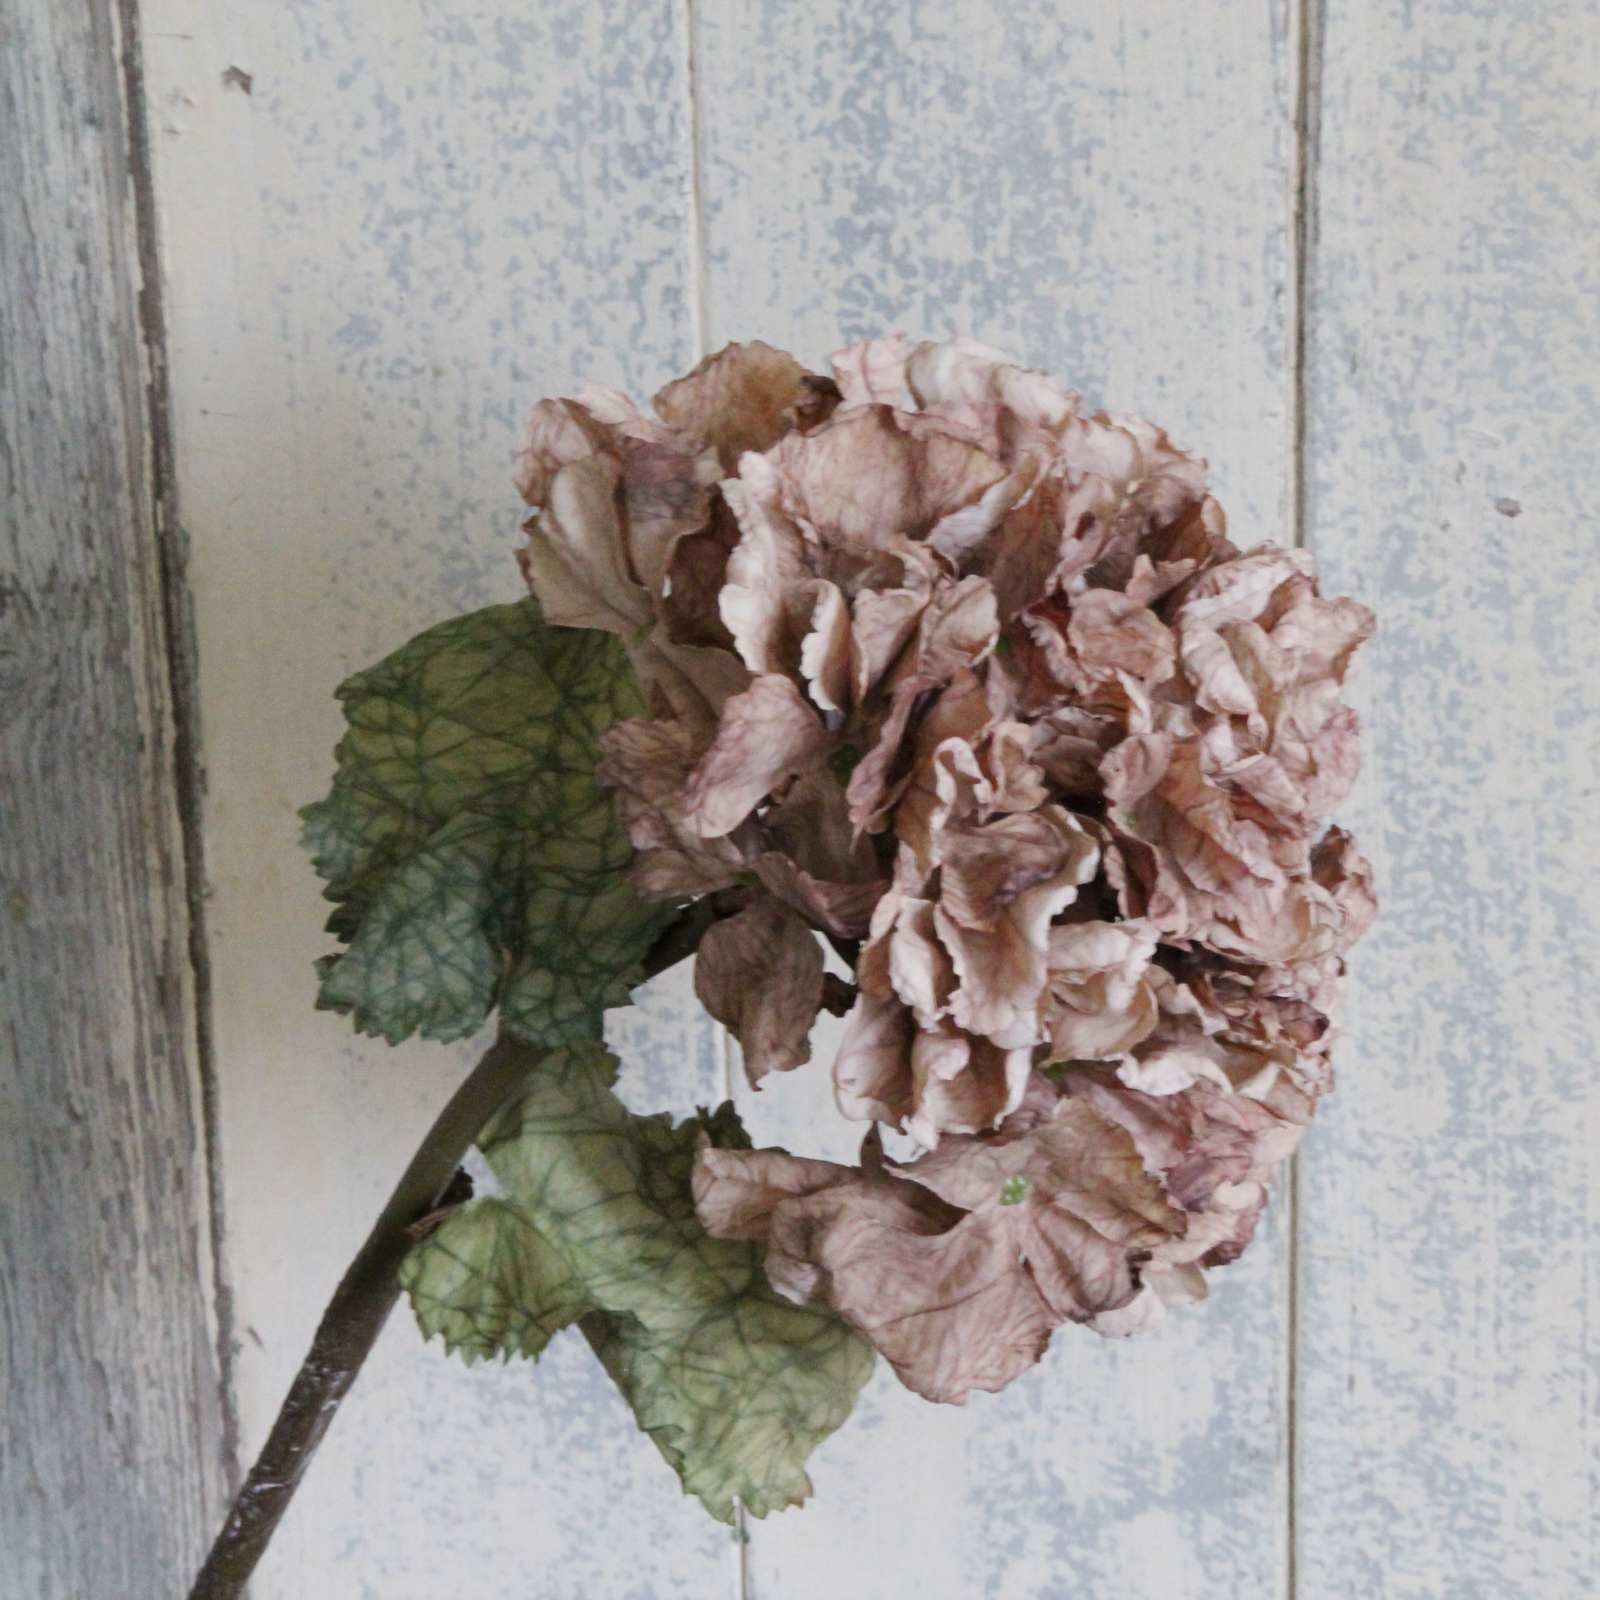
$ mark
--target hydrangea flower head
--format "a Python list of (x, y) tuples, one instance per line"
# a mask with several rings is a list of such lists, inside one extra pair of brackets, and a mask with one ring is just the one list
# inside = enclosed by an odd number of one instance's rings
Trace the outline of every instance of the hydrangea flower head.
[[(621, 634), (655, 710), (608, 733), (603, 767), (636, 848), (635, 879), (645, 894), (679, 901), (715, 893), (723, 910), (696, 955), (699, 996), (738, 1035), (751, 1081), (807, 1063), (817, 1011), (842, 997), (824, 972), (821, 934), (855, 966), (846, 1029), (830, 1069), (839, 1111), (868, 1125), (853, 1168), (772, 1151), (702, 1149), (695, 1179), (700, 1216), (715, 1235), (766, 1240), (768, 1277), (791, 1299), (826, 1302), (874, 1342), (910, 1388), (939, 1401), (1002, 1386), (1033, 1362), (1062, 1321), (1127, 1335), (1204, 1292), (1206, 1270), (1233, 1260), (1251, 1239), (1273, 1170), (1292, 1153), (1329, 1079), (1330, 1020), (1347, 951), (1374, 914), (1369, 870), (1347, 834), (1325, 824), (1357, 774), (1357, 727), (1340, 685), (1373, 620), (1355, 601), (1322, 598), (1306, 551), (1233, 545), (1200, 461), (1142, 419), (1085, 412), (1076, 395), (971, 339), (910, 345), (897, 335), (839, 350), (822, 376), (765, 344), (731, 345), (656, 395), (652, 414), (598, 387), (535, 408), (519, 484), (533, 510), (522, 566), (550, 621)], [(900, 1163), (884, 1156), (877, 1124), (907, 1130), (924, 1153)]]

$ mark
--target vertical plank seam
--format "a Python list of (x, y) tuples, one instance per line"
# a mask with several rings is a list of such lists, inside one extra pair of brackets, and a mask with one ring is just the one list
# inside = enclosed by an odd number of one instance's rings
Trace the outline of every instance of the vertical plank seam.
[(189, 588), (187, 549), (178, 512), (176, 459), (156, 204), (138, 0), (115, 0), (127, 141), (136, 266), (138, 334), (145, 377), (150, 443), (150, 491), (160, 609), (172, 723), (172, 786), (179, 827), (197, 1080), (199, 1084), (207, 1233), (221, 1417), (220, 1470), (228, 1496), (240, 1482), (240, 1430), (235, 1379), (233, 1291), (225, 1269), (223, 1200), (211, 974), (206, 924), (203, 819), (204, 772), (200, 753), (196, 636)]
[(1291, 526), (1294, 545), (1305, 544), (1307, 507), (1306, 462), (1308, 419), (1309, 339), (1307, 307), (1316, 238), (1316, 168), (1319, 148), (1322, 44), (1322, 0), (1294, 0), (1296, 32), (1294, 106), (1293, 226), (1291, 368)]
[[(1317, 229), (1317, 170), (1320, 128), (1323, 18), (1322, 0), (1294, 0), (1294, 152), (1293, 161), (1290, 500), (1291, 540), (1298, 549), (1307, 545), (1307, 462), (1310, 340), (1309, 303)], [(1299, 1600), (1300, 1397), (1302, 1226), (1301, 1157), (1297, 1154), (1289, 1163), (1285, 1399), (1285, 1599)]]
[[(686, 263), (691, 336), (696, 363), (709, 353), (709, 276), (704, 191), (704, 137), (699, 78), (698, 23), (696, 0), (680, 0), (679, 11), (685, 91), (687, 102), (687, 191), (688, 205)], [(750, 1600), (749, 1530), (743, 1505), (736, 1505), (734, 1525), (734, 1586), (738, 1600)], [(731, 1035), (724, 1026), (718, 1031), (723, 1095), (731, 1102), (735, 1097), (737, 1067)]]
[(687, 257), (688, 292), (691, 332), (696, 362), (707, 354), (710, 335), (706, 221), (704, 203), (704, 145), (699, 76), (698, 23), (696, 0), (679, 0), (685, 85), (688, 104), (688, 195), (689, 207)]

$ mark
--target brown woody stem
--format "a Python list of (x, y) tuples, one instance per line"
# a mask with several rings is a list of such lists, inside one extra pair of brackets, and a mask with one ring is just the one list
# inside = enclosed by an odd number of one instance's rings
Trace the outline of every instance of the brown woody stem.
[[(529, 1062), (528, 1048), (503, 1039), (490, 1048), (457, 1090), (429, 1130), (331, 1298), (265, 1444), (239, 1492), (191, 1590), (189, 1600), (237, 1600), (275, 1532), (340, 1405), (363, 1365), (399, 1296), (398, 1270), (416, 1240), (411, 1228), (435, 1209), (479, 1131), (525, 1080)], [(702, 904), (684, 913), (666, 930), (646, 961), (647, 976), (656, 974), (692, 953), (712, 913)]]

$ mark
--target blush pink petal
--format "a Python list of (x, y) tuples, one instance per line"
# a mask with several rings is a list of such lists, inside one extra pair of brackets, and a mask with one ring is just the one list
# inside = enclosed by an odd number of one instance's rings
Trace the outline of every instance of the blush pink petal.
[(919, 1030), (913, 1043), (910, 1061), (912, 1086), (907, 1131), (924, 1149), (932, 1149), (950, 1135), (979, 1133), (1001, 1124), (1022, 1102), (1032, 1071), (1032, 1047), (1002, 1049), (984, 1038), (965, 1035), (946, 1023), (937, 1031)]
[(1052, 1055), (1065, 1060), (1115, 1059), (1125, 1055), (1153, 1034), (1159, 1017), (1158, 996), (1147, 976), (1157, 943), (1155, 928), (1136, 921), (1119, 922), (1091, 921), (1053, 926), (1049, 936), (1047, 1004)]
[[(958, 1025), (1007, 1049), (1036, 1044), (1045, 1037), (1041, 1003), (1048, 972), (1048, 930), (1051, 919), (1074, 900), (1080, 886), (1091, 879), (1099, 863), (1099, 849), (1092, 835), (1069, 814), (1053, 807), (1050, 813), (1034, 813), (1054, 834), (1054, 858), (1049, 873), (1014, 893), (987, 928), (970, 926), (960, 914), (972, 915), (967, 901), (959, 895), (953, 905), (946, 889), (935, 913), (935, 925), (959, 979), (951, 999), (949, 1011)], [(1011, 819), (1002, 819), (990, 829), (1006, 826)]]
[(851, 703), (851, 618), (844, 598), (837, 586), (824, 580), (815, 580), (800, 587), (796, 597), (803, 618), (798, 668), (815, 704), (823, 711), (843, 714)]
[(883, 337), (863, 340), (832, 352), (829, 363), (846, 405), (873, 403), (898, 405), (904, 397), (906, 386), (905, 368), (909, 348), (902, 333), (896, 333)]

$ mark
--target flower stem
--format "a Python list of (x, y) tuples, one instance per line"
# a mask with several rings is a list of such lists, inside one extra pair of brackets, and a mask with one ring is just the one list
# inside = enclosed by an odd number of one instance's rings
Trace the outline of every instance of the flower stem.
[[(528, 1046), (503, 1038), (487, 1051), (436, 1118), (333, 1294), (267, 1440), (234, 1502), (190, 1593), (189, 1600), (237, 1600), (280, 1523), (312, 1459), (399, 1296), (398, 1270), (416, 1240), (411, 1227), (435, 1209), (479, 1131), (524, 1081), (531, 1061)], [(657, 974), (692, 952), (710, 918), (709, 906), (692, 907), (666, 930), (646, 961), (646, 975)]]
[(320, 1443), (399, 1296), (398, 1269), (415, 1241), (408, 1229), (435, 1206), (478, 1132), (522, 1080), (528, 1060), (527, 1050), (502, 1041), (490, 1048), (453, 1096), (430, 1129), (331, 1298), (267, 1440), (236, 1498), (191, 1591), (191, 1600), (230, 1600), (238, 1595), (267, 1547)]

